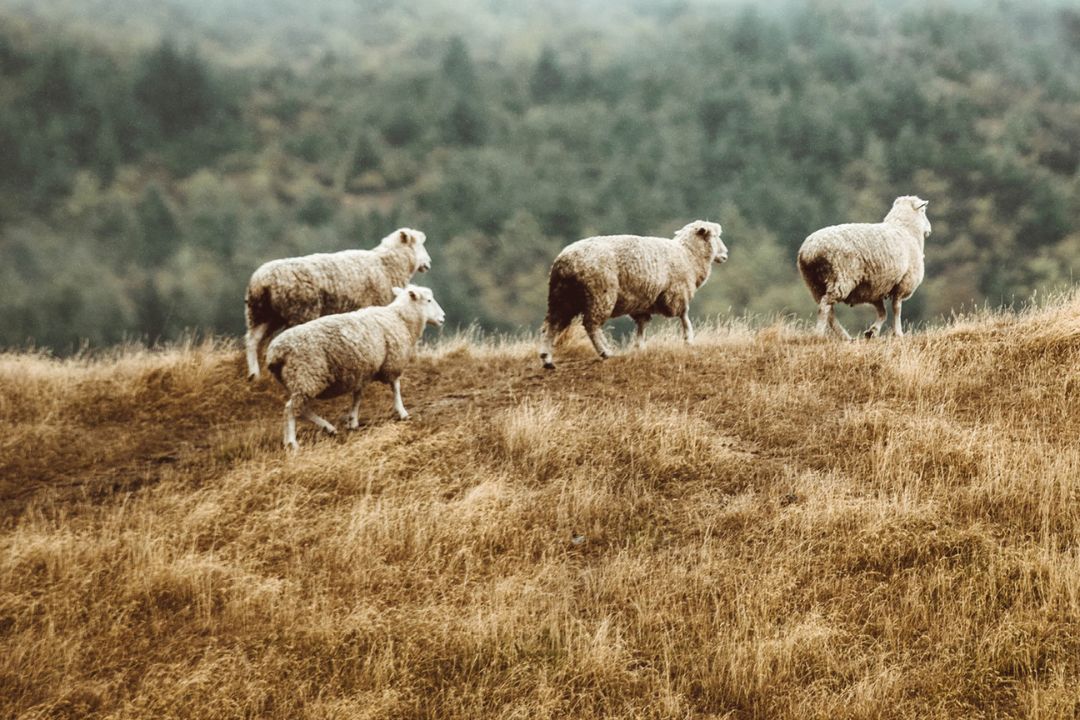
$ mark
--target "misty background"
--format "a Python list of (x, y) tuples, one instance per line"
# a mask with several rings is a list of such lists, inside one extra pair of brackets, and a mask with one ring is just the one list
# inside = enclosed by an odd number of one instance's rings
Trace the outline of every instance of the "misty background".
[(649, 0), (523, 3), (506, 0), (319, 0), (0, 0), (0, 346), (48, 345), (60, 353), (132, 339), (168, 340), (186, 332), (243, 333), (243, 287), (258, 264), (279, 257), (373, 245), (399, 225), (425, 230), (434, 267), (417, 281), (433, 287), (453, 326), (474, 322), (489, 330), (536, 329), (544, 314), (547, 268), (561, 246), (586, 235), (623, 232), (668, 235), (697, 217), (722, 222), (731, 257), (694, 299), (695, 315), (813, 313), (813, 304), (794, 267), (795, 251), (808, 233), (836, 222), (881, 220), (897, 194), (926, 197), (934, 232), (926, 246), (927, 279), (905, 308), (905, 320), (933, 323), (975, 304), (1019, 304), (1075, 284), (1080, 262), (1080, 4), (1057, 2), (744, 2)]

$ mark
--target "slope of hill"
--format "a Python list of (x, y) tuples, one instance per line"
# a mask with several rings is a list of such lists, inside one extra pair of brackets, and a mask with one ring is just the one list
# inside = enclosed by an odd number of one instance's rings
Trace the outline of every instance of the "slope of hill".
[(7, 717), (443, 717), (1074, 717), (1080, 663), (1080, 295), (1026, 315), (987, 315), (904, 339), (838, 344), (781, 323), (757, 330), (735, 325), (706, 330), (691, 350), (666, 334), (644, 351), (599, 363), (574, 339), (558, 371), (543, 373), (529, 343), (450, 339), (430, 346), (404, 380), (412, 421), (390, 423), (388, 390), (369, 391), (362, 430), (331, 440), (306, 429), (299, 455), (280, 450), (281, 392), (270, 382), (245, 384), (241, 353), (229, 345), (205, 345), (64, 362), (31, 355), (0, 355), (0, 491), (6, 515), (0, 533), (0, 715)]

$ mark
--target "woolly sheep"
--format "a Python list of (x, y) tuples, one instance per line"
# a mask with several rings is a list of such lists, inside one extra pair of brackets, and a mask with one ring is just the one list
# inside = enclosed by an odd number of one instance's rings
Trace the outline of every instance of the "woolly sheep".
[(688, 312), (694, 293), (709, 277), (712, 265), (728, 260), (728, 250), (720, 238), (722, 229), (718, 223), (695, 221), (680, 229), (673, 238), (647, 237), (625, 235), (590, 237), (571, 244), (557, 256), (550, 271), (547, 315), (542, 330), (540, 357), (545, 368), (553, 369), (552, 349), (555, 340), (579, 314), (597, 353), (604, 359), (610, 356), (601, 328), (608, 319), (625, 315), (632, 317), (636, 324), (635, 348), (643, 344), (645, 327), (652, 314), (681, 318), (685, 342), (693, 342), (693, 329)]
[(931, 233), (931, 225), (926, 215), (928, 202), (915, 196), (904, 196), (896, 199), (883, 222), (875, 224), (843, 224), (818, 230), (806, 238), (798, 253), (798, 268), (818, 307), (817, 333), (824, 335), (828, 328), (845, 339), (851, 338), (835, 317), (834, 303), (844, 302), (850, 305), (869, 303), (876, 309), (877, 318), (864, 333), (866, 338), (876, 337), (886, 319), (885, 299), (891, 297), (893, 310), (893, 331), (895, 336), (902, 336), (901, 303), (912, 295), (924, 278), (924, 243)]
[(394, 407), (401, 420), (409, 417), (401, 399), (400, 376), (413, 355), (417, 343), (426, 325), (441, 326), (445, 318), (443, 310), (435, 300), (431, 289), (410, 285), (405, 288), (393, 288), (394, 300), (388, 305), (326, 316), (285, 330), (272, 341), (267, 350), (267, 367), (290, 394), (285, 409), (284, 443), (287, 448), (298, 450), (295, 423), (297, 414), (332, 434), (336, 434), (336, 427), (312, 411), (310, 404), (314, 398), (324, 399), (352, 393), (352, 404), (347, 423), (350, 430), (359, 427), (358, 414), (363, 388), (369, 381), (376, 380), (390, 385), (394, 392)]
[(248, 284), (245, 299), (247, 333), (245, 337), (249, 379), (259, 377), (258, 349), (263, 340), (284, 328), (298, 325), (326, 315), (351, 311), (370, 306), (386, 305), (393, 299), (392, 288), (405, 286), (415, 273), (430, 270), (431, 259), (425, 248), (426, 235), (418, 230), (401, 228), (387, 236), (373, 250), (351, 250), (275, 260), (265, 263), (254, 272)]

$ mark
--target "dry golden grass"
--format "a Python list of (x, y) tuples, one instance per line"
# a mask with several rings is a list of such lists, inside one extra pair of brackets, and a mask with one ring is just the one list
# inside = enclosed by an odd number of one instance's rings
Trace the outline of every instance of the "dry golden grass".
[[(369, 390), (362, 430), (332, 440), (305, 426), (300, 453), (290, 458), (280, 448), (282, 395), (270, 381), (248, 386), (239, 351), (214, 344), (69, 362), (24, 355), (0, 355), (0, 486), (5, 520), (0, 531), (0, 717), (516, 718), (679, 717), (781, 718), (1076, 717), (1080, 702), (1080, 295), (1026, 315), (984, 315), (899, 341), (822, 342), (783, 322), (758, 330), (735, 324), (706, 330), (692, 349), (663, 334), (644, 351), (597, 363), (579, 338), (570, 342), (555, 373), (541, 371), (531, 343), (449, 339), (427, 350), (405, 377), (405, 400), (415, 419), (395, 424), (386, 388)], [(325, 407), (337, 419), (346, 401)]]

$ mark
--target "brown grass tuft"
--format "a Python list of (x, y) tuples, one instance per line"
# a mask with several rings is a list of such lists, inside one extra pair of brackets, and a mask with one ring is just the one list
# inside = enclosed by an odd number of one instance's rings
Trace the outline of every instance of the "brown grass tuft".
[[(0, 355), (0, 498), (6, 513), (0, 537), (0, 717), (534, 718), (647, 717), (666, 718), (1075, 717), (1080, 701), (1080, 295), (1023, 315), (984, 314), (899, 341), (823, 342), (782, 321), (759, 330), (737, 323), (705, 329), (689, 350), (670, 331), (658, 333), (645, 350), (597, 363), (579, 337), (568, 338), (555, 373), (541, 371), (531, 342), (459, 336), (428, 346), (403, 381), (411, 422), (391, 422), (390, 393), (381, 386), (368, 390), (360, 431), (329, 439), (306, 427), (294, 458), (280, 450), (281, 391), (270, 381), (246, 384), (240, 352), (220, 343), (61, 361), (37, 355)], [(323, 407), (335, 420), (346, 411), (341, 400)]]

